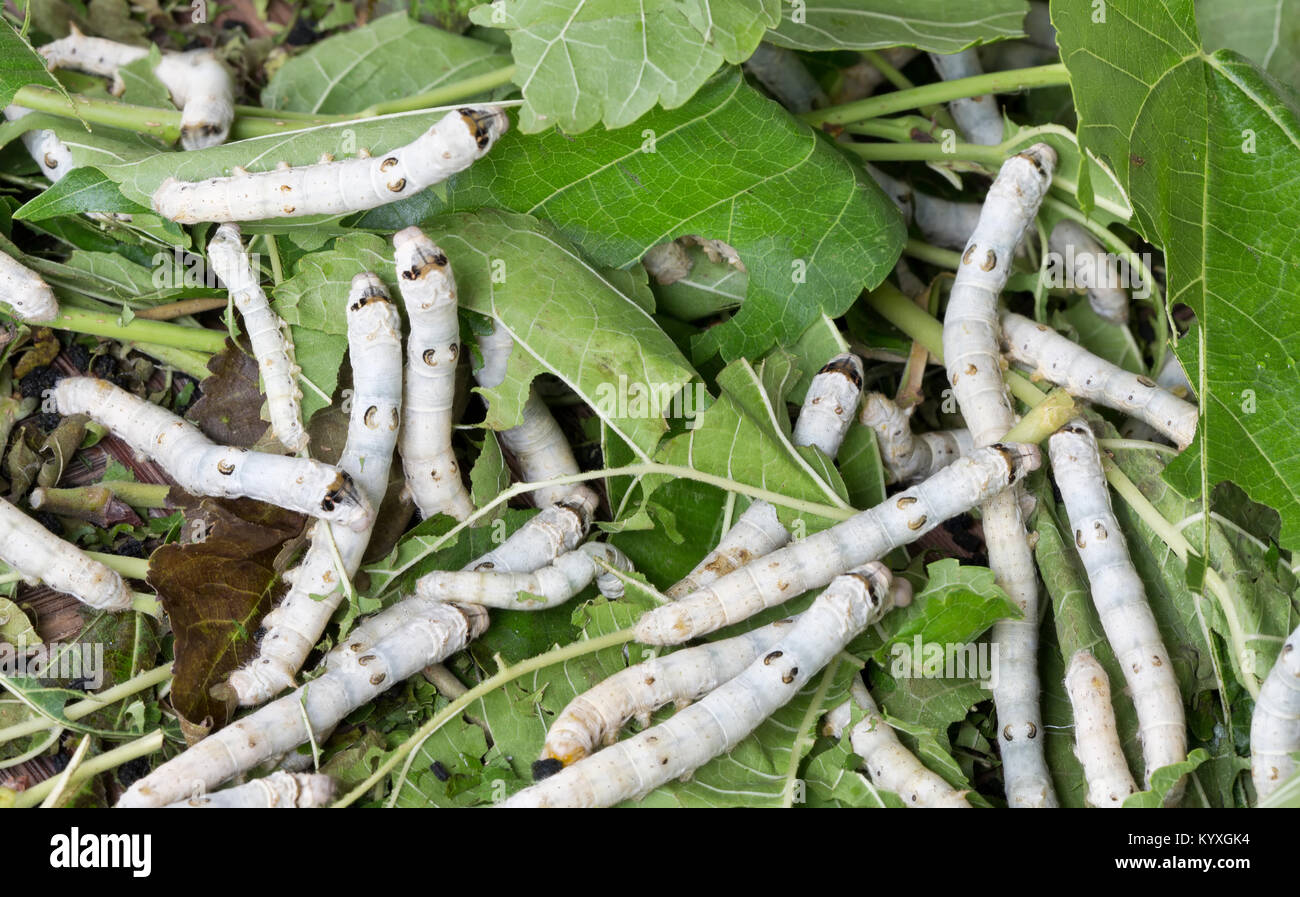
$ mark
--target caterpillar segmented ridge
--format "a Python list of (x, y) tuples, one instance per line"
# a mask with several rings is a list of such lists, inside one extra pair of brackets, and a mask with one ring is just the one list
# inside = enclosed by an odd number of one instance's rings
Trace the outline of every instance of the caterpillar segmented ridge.
[(306, 685), (263, 706), (210, 735), (133, 784), (118, 801), (117, 807), (159, 807), (183, 800), (197, 787), (209, 790), (263, 762), (281, 756), (314, 736), (329, 731), (350, 713), (431, 664), (439, 662), (463, 648), (487, 628), (487, 614), (483, 609), (436, 602), (419, 602), (421, 612), (410, 616), (403, 627), (371, 646), (366, 652), (351, 656)]
[[(1183, 706), (1173, 666), (1146, 597), (1144, 586), (1131, 560), (1122, 531), (1112, 509), (1097, 442), (1086, 422), (1075, 418), (1048, 440), (1054, 476), (1075, 535), (1074, 541), (1085, 568), (1100, 621), (1124, 675), (1138, 718), (1138, 728), (1146, 767), (1145, 780), (1149, 787), (1151, 774), (1158, 769), (1187, 759), (1186, 728)], [(1165, 802), (1175, 806), (1183, 794), (1181, 784), (1168, 794)]]
[(1065, 686), (1073, 711), (1076, 748), (1075, 753), (1083, 768), (1085, 780), (1088, 786), (1087, 801), (1093, 807), (1121, 808), (1126, 797), (1138, 791), (1122, 750), (1112, 704), (1109, 679), (1103, 667), (1089, 651), (1079, 651), (1072, 658), (1066, 672)]
[(1261, 800), (1274, 792), (1295, 773), (1296, 763), (1290, 755), (1300, 750), (1300, 628), (1296, 628), (1286, 640), (1276, 662), (1265, 679), (1253, 712), (1250, 732), (1252, 781)]
[(203, 794), (170, 804), (167, 808), (319, 808), (327, 805), (334, 795), (334, 781), (328, 775), (283, 772), (278, 771), (248, 783), (208, 794)]
[(154, 192), (151, 206), (163, 217), (182, 224), (259, 220), (316, 215), (333, 215), (367, 210), (413, 195), (460, 172), (485, 155), (509, 126), (505, 113), (496, 107), (467, 107), (449, 113), (411, 143), (378, 155), (187, 182), (169, 176)]
[(416, 580), (417, 595), (433, 600), (450, 601), (508, 610), (540, 610), (559, 605), (570, 600), (595, 580), (602, 595), (611, 598), (623, 597), (623, 583), (604, 567), (601, 562), (623, 572), (630, 572), (633, 568), (630, 560), (614, 546), (604, 542), (589, 542), (558, 556), (551, 564), (530, 573), (511, 573), (492, 570), (434, 571)]
[[(387, 489), (390, 467), (397, 438), (402, 397), (401, 320), (379, 277), (368, 272), (354, 276), (347, 305), (349, 352), (353, 373), (353, 394), (347, 439), (337, 468), (350, 476), (359, 491), (377, 510)], [(313, 525), (310, 545), (299, 564), (283, 576), (290, 587), (278, 606), (262, 620), (264, 632), (255, 657), (229, 677), (228, 684), (243, 707), (260, 704), (291, 685), (345, 595), (334, 555), (336, 550), (348, 578), (356, 573), (371, 537), (371, 526), (359, 532), (318, 522)]]
[(58, 316), (59, 307), (53, 291), (40, 276), (5, 253), (0, 251), (0, 300), (7, 302), (19, 319), (36, 323), (54, 320)]
[(61, 380), (54, 390), (59, 414), (86, 414), (111, 430), (137, 452), (156, 461), (181, 488), (196, 495), (254, 498), (362, 532), (371, 525), (373, 513), (369, 502), (358, 491), (350, 476), (336, 468), (308, 459), (269, 454), (214, 444), (191, 423), (106, 381), (88, 377), (71, 377)]
[(225, 285), (241, 314), (265, 388), (272, 432), (285, 447), (296, 454), (307, 447), (309, 436), (302, 422), (301, 407), (302, 392), (296, 380), (300, 370), (294, 359), (294, 349), (288, 325), (272, 310), (242, 243), (239, 228), (231, 223), (218, 227), (208, 246), (208, 257), (213, 270)]
[[(51, 183), (56, 183), (75, 167), (70, 149), (57, 136), (53, 131), (41, 129), (24, 132), (21, 138), (30, 156), (36, 161), (42, 172)], [(16, 121), (31, 113), (31, 110), (22, 107), (11, 105), (2, 110), (7, 121)]]
[[(816, 446), (831, 460), (835, 458), (851, 423), (861, 395), (863, 373), (862, 362), (853, 353), (844, 353), (831, 359), (813, 379), (809, 386), (792, 435), (795, 446)], [(727, 573), (783, 546), (789, 541), (790, 535), (778, 518), (775, 510), (769, 503), (759, 500), (750, 505), (709, 554), (704, 557), (691, 572), (666, 592), (668, 598), (675, 600), (706, 586)]]
[[(997, 301), (1006, 284), (1017, 243), (1034, 218), (1049, 187), (1057, 160), (1054, 149), (1040, 142), (1006, 160), (988, 193), (977, 225), (964, 249), (944, 318), (943, 347), (947, 376), (976, 447), (988, 446), (1005, 437), (1016, 417), (1002, 376)], [(999, 649), (1000, 674), (994, 689), (1008, 803), (1016, 807), (1054, 807), (1057, 802), (1044, 755), (1037, 669), (1038, 615), (1038, 579), (1020, 508), (1019, 489), (989, 497), (980, 507), (990, 566), (999, 584), (1023, 612), (1020, 620), (1001, 620), (995, 625), (993, 638)]]
[(0, 497), (0, 559), (32, 583), (42, 582), (54, 590), (71, 595), (87, 606), (101, 610), (116, 612), (131, 610), (132, 596), (119, 574), (89, 556), (75, 545), (56, 536), (39, 523)]
[(969, 431), (964, 429), (934, 431), (916, 434), (911, 431), (910, 420), (914, 407), (905, 411), (884, 395), (872, 392), (865, 397), (860, 417), (861, 423), (875, 432), (880, 453), (890, 482), (910, 484), (930, 476), (973, 448), (973, 444)]
[(397, 233), (393, 238), (398, 281), (410, 326), (407, 344), (402, 428), (399, 447), (408, 491), (425, 519), (441, 512), (462, 521), (475, 510), (463, 482), (452, 445), (452, 416), (459, 349), (459, 319), (454, 276), (446, 255), (419, 228), (411, 227)]
[[(853, 753), (860, 757), (874, 785), (898, 795), (909, 808), (971, 808), (964, 795), (922, 764), (919, 759), (902, 745), (894, 731), (881, 715), (875, 702), (860, 678), (855, 678), (851, 688), (851, 701), (866, 713), (849, 732)], [(846, 701), (826, 714), (823, 733), (838, 740), (852, 718), (850, 702)]]
[(1199, 414), (1196, 406), (1175, 396), (1147, 377), (1131, 373), (1093, 354), (1049, 327), (1012, 313), (1006, 313), (1001, 320), (1003, 346), (1009, 358), (1033, 368), (1036, 375), (1064, 388), (1070, 394), (1122, 412), (1148, 425), (1182, 449), (1187, 447), (1195, 437)]
[(891, 609), (890, 572), (882, 564), (872, 562), (835, 578), (771, 649), (750, 663), (742, 672), (663, 723), (588, 756), (509, 798), (501, 807), (602, 807), (641, 797), (662, 784), (690, 773), (711, 759), (732, 749), (774, 712), (791, 700), (852, 638)]
[(636, 624), (636, 640), (644, 644), (659, 645), (677, 644), (733, 624), (812, 589), (823, 587), (842, 572), (880, 558), (898, 546), (912, 543), (945, 520), (966, 511), (1014, 483), (1040, 464), (1040, 453), (1034, 445), (997, 445), (974, 451), (928, 479), (855, 516), (727, 574), (710, 585), (673, 603), (647, 611)]
[(700, 699), (741, 672), (772, 647), (795, 622), (787, 619), (729, 638), (652, 659), (617, 672), (570, 701), (549, 728), (539, 760), (534, 765), (534, 778), (540, 780), (596, 751), (601, 746), (613, 745), (623, 727), (633, 719), (648, 727), (651, 713), (672, 702), (679, 710)]

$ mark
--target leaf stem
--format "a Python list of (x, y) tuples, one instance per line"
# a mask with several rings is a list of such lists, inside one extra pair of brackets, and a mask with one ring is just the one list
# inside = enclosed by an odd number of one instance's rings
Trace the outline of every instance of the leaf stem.
[(66, 96), (53, 89), (30, 84), (19, 89), (14, 95), (12, 103), (36, 111), (66, 117), (80, 118), (83, 122), (128, 130), (153, 136), (169, 144), (174, 143), (179, 138), (181, 112), (137, 105), (76, 94)]
[(358, 117), (368, 117), (442, 106), (469, 97), (484, 93), (511, 82), (516, 72), (515, 65), (509, 65), (483, 74), (445, 85), (421, 94), (375, 104), (362, 111)]
[(129, 348), (151, 357), (165, 365), (180, 371), (200, 381), (211, 375), (208, 365), (211, 355), (149, 342), (127, 342)]
[(145, 558), (137, 558), (92, 551), (87, 551), (86, 554), (123, 576), (127, 578), (143, 581), (147, 579), (149, 561)]
[(334, 808), (346, 807), (362, 797), (391, 771), (402, 758), (413, 755), (425, 741), (475, 701), (502, 686), (530, 672), (633, 641), (634, 626), (601, 636), (582, 640), (528, 659), (504, 669), (470, 689), (447, 705), (394, 750), (392, 754), (364, 781), (334, 804)]
[(222, 308), (226, 306), (228, 300), (224, 297), (205, 297), (177, 301), (134, 311), (135, 317), (148, 320), (163, 321)]
[(943, 143), (917, 142), (903, 143), (841, 143), (836, 145), (867, 161), (875, 162), (879, 161), (970, 162), (996, 168), (1005, 161), (1006, 155), (1000, 145), (989, 146), (966, 143), (956, 143), (946, 147)]
[[(166, 664), (138, 674), (130, 679), (90, 697), (69, 705), (63, 711), (63, 718), (70, 722), (83, 718), (125, 698), (130, 697), (169, 680), (172, 674), (171, 664)], [(53, 728), (62, 728), (64, 721), (46, 717), (28, 720), (0, 729), (0, 745)]]
[(1063, 389), (1054, 389), (1025, 415), (1021, 419), (1000, 441), (1013, 443), (1038, 444), (1047, 439), (1079, 413), (1072, 397)]
[(964, 98), (987, 94), (1012, 92), (1030, 88), (1068, 85), (1070, 81), (1065, 64), (1058, 63), (1049, 65), (989, 73), (977, 76), (949, 81), (940, 81), (921, 86), (870, 97), (850, 103), (804, 113), (801, 117), (814, 126), (826, 124), (844, 124)]
[(225, 337), (221, 332), (157, 321), (134, 319), (125, 325), (117, 322), (114, 314), (64, 306), (55, 320), (44, 325), (56, 329), (107, 337), (124, 341), (154, 344), (159, 346), (214, 354), (223, 350)]
[[(68, 783), (68, 787), (75, 789), (98, 774), (114, 769), (138, 757), (147, 756), (160, 750), (163, 744), (163, 731), (159, 730), (97, 756), (83, 763)], [(48, 779), (33, 787), (18, 793), (14, 801), (14, 806), (20, 808), (32, 807), (40, 803), (56, 786), (57, 779)]]

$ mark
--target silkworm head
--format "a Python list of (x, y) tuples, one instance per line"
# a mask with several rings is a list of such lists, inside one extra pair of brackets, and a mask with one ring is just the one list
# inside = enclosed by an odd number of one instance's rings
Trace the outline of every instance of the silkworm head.
[(504, 111), (496, 107), (467, 107), (458, 110), (481, 152), (486, 152), (496, 140), (509, 130), (509, 120)]
[(862, 388), (864, 372), (861, 360), (855, 355), (851, 353), (843, 353), (832, 358), (821, 370), (819, 374), (839, 373), (848, 379), (858, 391)]
[(549, 757), (535, 761), (532, 765), (532, 773), (534, 782), (538, 782), (548, 778), (558, 773), (563, 769), (565, 764), (560, 760), (556, 758)]
[(356, 275), (352, 280), (348, 303), (349, 310), (355, 312), (369, 304), (376, 301), (391, 302), (389, 294), (381, 279), (375, 274), (371, 272), (364, 272)]

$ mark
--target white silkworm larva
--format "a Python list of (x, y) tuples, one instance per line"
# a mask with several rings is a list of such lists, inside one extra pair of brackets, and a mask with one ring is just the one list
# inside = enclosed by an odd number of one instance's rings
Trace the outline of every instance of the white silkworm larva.
[(126, 611), (132, 607), (132, 596), (119, 574), (87, 555), (76, 546), (56, 536), (39, 523), (0, 497), (0, 559), (33, 583), (42, 582), (57, 591), (71, 595), (90, 607), (108, 611)]
[[(351, 476), (359, 492), (376, 508), (380, 506), (388, 485), (390, 467), (397, 438), (402, 397), (401, 320), (380, 279), (370, 272), (354, 276), (348, 303), (349, 353), (353, 371), (353, 393), (347, 440), (337, 467)], [(264, 632), (255, 657), (229, 677), (229, 684), (242, 706), (258, 705), (290, 686), (345, 595), (335, 559), (336, 550), (348, 578), (356, 573), (371, 537), (371, 528), (355, 531), (318, 522), (312, 528), (310, 545), (299, 564), (283, 576), (290, 587), (278, 606), (262, 621)]]
[(629, 798), (638, 798), (668, 781), (687, 775), (716, 756), (731, 750), (774, 712), (791, 700), (852, 638), (891, 609), (890, 571), (874, 561), (835, 578), (774, 646), (735, 677), (663, 723), (587, 757), (509, 798), (502, 807), (580, 807), (611, 806)]
[(541, 780), (597, 750), (598, 746), (614, 744), (622, 728), (634, 718), (647, 727), (652, 712), (672, 702), (680, 709), (696, 701), (745, 670), (758, 657), (774, 645), (795, 621), (787, 619), (729, 638), (657, 657), (617, 672), (571, 700), (549, 728), (540, 758), (533, 766), (534, 779)]
[[(866, 164), (867, 171), (901, 211), (906, 223), (914, 223), (927, 242), (939, 247), (954, 250), (964, 249), (979, 220), (982, 206), (978, 203), (953, 201), (916, 191), (907, 183), (891, 176), (875, 166)], [(1015, 252), (1018, 257), (1026, 252), (1023, 234), (1017, 243)], [(1031, 219), (1027, 227), (1033, 227)]]
[[(50, 130), (31, 130), (23, 133), (21, 138), (30, 156), (36, 161), (42, 172), (52, 184), (57, 182), (75, 167), (70, 149)], [(3, 113), (7, 120), (15, 121), (29, 114), (31, 110), (18, 106), (11, 105), (4, 108)]]
[(463, 170), (484, 155), (509, 126), (505, 112), (493, 107), (459, 109), (448, 114), (411, 143), (380, 155), (189, 182), (166, 178), (151, 197), (154, 210), (164, 217), (182, 224), (270, 219), (314, 215), (334, 215), (370, 209), (410, 196)]
[[(500, 545), (466, 565), (463, 570), (482, 571), (491, 570), (508, 573), (530, 573), (550, 563), (563, 553), (574, 550), (587, 534), (595, 508), (595, 494), (588, 489), (561, 503), (544, 509), (524, 524)], [(421, 613), (416, 596), (398, 602), (385, 610), (362, 620), (341, 645), (333, 650), (327, 658), (326, 663), (333, 663), (345, 652), (355, 655), (388, 634), (404, 626), (408, 617)]]
[(452, 417), (459, 346), (459, 327), (455, 280), (446, 255), (421, 231), (413, 226), (394, 235), (398, 281), (411, 326), (408, 338), (403, 417), (399, 447), (407, 488), (424, 519), (442, 513), (464, 521), (475, 509), (463, 483), (452, 445)]
[(137, 452), (157, 462), (180, 487), (196, 495), (253, 498), (345, 526), (359, 532), (372, 525), (372, 507), (347, 474), (333, 467), (309, 459), (255, 452), (241, 448), (215, 445), (189, 422), (106, 381), (88, 377), (71, 377), (61, 380), (54, 390), (59, 414), (86, 414), (111, 430)]
[[(858, 677), (851, 686), (851, 699), (866, 713), (850, 732), (852, 751), (860, 757), (874, 784), (878, 787), (896, 794), (911, 808), (971, 808), (964, 795), (922, 764), (919, 759), (904, 747), (893, 730), (884, 719), (868, 690)], [(850, 702), (845, 702), (826, 714), (824, 733), (838, 740), (851, 719)]]
[(487, 614), (482, 608), (464, 607), (438, 602), (421, 602), (423, 614), (410, 616), (405, 625), (363, 652), (330, 667), (323, 675), (221, 729), (134, 783), (120, 799), (117, 807), (157, 807), (183, 800), (197, 789), (209, 790), (264, 761), (283, 755), (316, 734), (330, 730), (348, 714), (432, 663), (440, 662), (461, 649), (487, 627)]
[(689, 275), (693, 266), (693, 260), (679, 241), (673, 240), (653, 246), (647, 250), (642, 259), (642, 263), (649, 275), (660, 285), (669, 285), (682, 279)]
[[(170, 93), (173, 103), (182, 110), (180, 129), (182, 146), (189, 151), (221, 144), (226, 140), (234, 117), (234, 85), (230, 74), (211, 50), (165, 53), (153, 73)], [(149, 55), (148, 49), (118, 43), (107, 39), (86, 36), (72, 25), (70, 35), (39, 48), (49, 69), (68, 68), (112, 79), (111, 93), (117, 97), (125, 88), (119, 69)]]
[[(815, 446), (831, 459), (835, 459), (850, 424), (861, 394), (863, 371), (861, 360), (850, 352), (833, 357), (814, 377), (808, 389), (792, 435), (793, 443), (798, 446)], [(790, 537), (771, 504), (757, 499), (750, 505), (709, 554), (688, 574), (665, 593), (671, 599), (676, 600), (709, 584), (726, 574), (785, 545)]]
[(19, 319), (34, 322), (51, 321), (58, 315), (59, 307), (53, 291), (40, 276), (5, 253), (0, 251), (0, 300), (7, 302)]
[(731, 572), (710, 585), (674, 603), (650, 610), (638, 620), (635, 639), (642, 644), (677, 644), (740, 621), (810, 590), (826, 586), (837, 574), (882, 557), (896, 547), (915, 541), (945, 520), (966, 511), (1009, 486), (1041, 463), (1036, 445), (997, 445), (974, 451), (923, 482), (893, 496), (877, 506)]
[(328, 775), (279, 772), (275, 772), (267, 776), (242, 785), (207, 794), (203, 794), (169, 804), (167, 808), (320, 808), (328, 804), (334, 793), (334, 782)]
[(910, 416), (914, 408), (905, 411), (884, 395), (872, 392), (865, 397), (860, 417), (861, 423), (875, 431), (882, 460), (891, 482), (910, 484), (929, 477), (962, 455), (974, 450), (970, 431), (963, 429), (936, 431), (914, 434), (910, 425)]
[[(1000, 440), (1013, 424), (1015, 417), (1002, 375), (997, 312), (998, 295), (1005, 286), (1017, 242), (1034, 217), (1051, 181), (1057, 155), (1047, 144), (1036, 144), (1006, 161), (989, 191), (978, 224), (963, 253), (945, 315), (943, 341), (947, 375), (976, 447)], [(1044, 756), (1037, 667), (1038, 617), (1038, 587), (1036, 571), (1020, 511), (1017, 489), (987, 499), (981, 510), (990, 566), (999, 584), (1022, 611), (1021, 620), (1003, 620), (995, 624), (993, 638), (1000, 651), (1000, 673), (994, 695), (1000, 729), (1000, 744), (1007, 801), (1013, 807), (1056, 807), (1056, 799)]]
[(541, 610), (561, 604), (571, 599), (595, 580), (602, 595), (615, 599), (623, 595), (623, 582), (598, 563), (602, 561), (619, 570), (630, 573), (633, 565), (622, 552), (606, 542), (589, 542), (559, 556), (554, 562), (531, 573), (510, 573), (494, 571), (434, 571), (417, 580), (416, 591), (421, 597), (442, 601), (451, 601), (509, 610)]
[[(1049, 439), (1054, 479), (1065, 504), (1078, 551), (1088, 576), (1094, 602), (1106, 636), (1123, 671), (1136, 712), (1146, 768), (1145, 780), (1149, 787), (1151, 772), (1186, 759), (1186, 727), (1183, 706), (1174, 670), (1147, 599), (1142, 582), (1130, 558), (1122, 531), (1113, 513), (1097, 442), (1087, 423), (1076, 418)], [(1181, 798), (1181, 786), (1165, 798), (1172, 805)]]
[(229, 72), (211, 50), (200, 49), (188, 52), (165, 54), (153, 73), (170, 92), (173, 103), (182, 110), (180, 129), (182, 147), (187, 150), (196, 150), (218, 145), (226, 142), (234, 117), (234, 84)]
[(1106, 252), (1093, 235), (1079, 223), (1067, 219), (1057, 223), (1050, 232), (1048, 244), (1049, 251), (1059, 257), (1064, 265), (1063, 272), (1069, 279), (1070, 284), (1084, 289), (1090, 306), (1098, 315), (1115, 324), (1126, 324), (1129, 314), (1129, 297), (1127, 291), (1120, 286), (1121, 280), (1114, 258)]
[(1076, 747), (1075, 752), (1083, 768), (1088, 789), (1087, 800), (1092, 807), (1121, 808), (1125, 798), (1138, 790), (1128, 767), (1121, 746), (1112, 703), (1109, 679), (1101, 665), (1089, 651), (1079, 651), (1072, 658), (1066, 672), (1065, 685), (1073, 711)]
[(1145, 376), (1134, 374), (1098, 357), (1049, 327), (1012, 313), (1002, 315), (1003, 345), (1010, 359), (1033, 368), (1035, 375), (1064, 388), (1070, 394), (1125, 413), (1148, 424), (1182, 450), (1194, 439), (1199, 411), (1196, 406), (1175, 396)]
[(225, 285), (244, 320), (248, 336), (264, 383), (272, 432), (285, 447), (296, 453), (307, 447), (309, 436), (302, 422), (301, 403), (302, 393), (296, 380), (300, 370), (294, 359), (294, 350), (288, 325), (272, 310), (242, 243), (239, 228), (232, 224), (224, 224), (217, 229), (208, 246), (208, 257), (213, 270)]
[[(948, 104), (950, 112), (967, 139), (973, 143), (987, 145), (994, 145), (1002, 143), (1004, 126), (995, 96), (987, 95), (957, 99)], [(983, 74), (977, 51), (971, 48), (952, 54), (928, 54), (942, 80), (955, 80)]]
[(759, 80), (776, 99), (792, 113), (799, 114), (828, 104), (829, 100), (819, 84), (792, 50), (765, 42), (758, 45), (751, 56), (743, 65), (745, 71)]
[(1263, 683), (1253, 713), (1250, 732), (1252, 779), (1258, 796), (1261, 800), (1272, 793), (1295, 773), (1297, 765), (1290, 755), (1300, 750), (1300, 649), (1300, 628), (1296, 628), (1286, 640), (1275, 664)]

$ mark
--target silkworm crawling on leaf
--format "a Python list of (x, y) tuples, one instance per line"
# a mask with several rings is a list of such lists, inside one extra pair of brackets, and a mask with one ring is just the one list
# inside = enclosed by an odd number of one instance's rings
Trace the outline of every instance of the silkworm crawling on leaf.
[[(1004, 126), (995, 96), (987, 95), (955, 99), (948, 104), (953, 117), (968, 140), (975, 144), (994, 145), (1002, 143)], [(943, 80), (954, 80), (981, 75), (983, 71), (977, 51), (971, 48), (952, 54), (929, 54), (932, 63)]]
[(0, 559), (26, 578), (30, 583), (43, 582), (51, 588), (71, 595), (90, 607), (108, 611), (125, 611), (131, 609), (132, 596), (119, 574), (87, 555), (76, 546), (56, 536), (35, 520), (4, 499), (0, 499)]
[[(586, 488), (560, 504), (548, 507), (530, 519), (500, 545), (467, 564), (463, 569), (469, 571), (495, 571), (505, 573), (530, 573), (549, 564), (562, 554), (576, 549), (588, 531), (596, 505), (596, 495)], [(327, 656), (326, 664), (334, 663), (345, 654), (356, 654), (388, 634), (404, 626), (409, 617), (420, 614), (421, 597), (413, 596), (402, 600), (381, 612), (361, 620), (344, 642)]]
[(875, 431), (879, 448), (890, 482), (909, 484), (930, 476), (973, 448), (973, 444), (969, 431), (965, 429), (945, 430), (913, 434), (909, 420), (914, 407), (906, 411), (882, 394), (872, 392), (865, 397), (860, 417), (861, 423)]
[(1145, 376), (1133, 374), (1093, 354), (1049, 327), (1012, 313), (1002, 315), (1003, 344), (1009, 358), (1034, 369), (1034, 375), (1062, 387), (1070, 394), (1125, 413), (1149, 425), (1181, 449), (1186, 448), (1194, 438), (1198, 420), (1198, 410), (1196, 406), (1175, 396)]
[(616, 741), (621, 729), (633, 718), (648, 727), (651, 713), (672, 702), (680, 709), (696, 701), (744, 671), (755, 659), (769, 650), (795, 622), (787, 619), (735, 636), (651, 659), (618, 672), (571, 700), (549, 728), (540, 758), (533, 766), (534, 778), (540, 780)]
[(300, 370), (294, 359), (294, 349), (288, 325), (272, 310), (242, 243), (239, 228), (231, 223), (218, 227), (208, 246), (208, 257), (213, 270), (226, 287), (242, 316), (265, 388), (272, 432), (285, 447), (296, 453), (307, 447), (309, 436), (302, 422), (301, 407), (302, 393), (297, 381)]
[(1048, 244), (1049, 251), (1061, 259), (1070, 283), (1083, 287), (1090, 306), (1098, 315), (1116, 324), (1126, 324), (1129, 316), (1129, 297), (1127, 291), (1119, 285), (1121, 281), (1115, 261), (1103, 248), (1087, 229), (1078, 223), (1067, 219), (1057, 223), (1050, 232)]
[[(988, 193), (978, 223), (963, 253), (944, 318), (943, 345), (947, 376), (977, 448), (1002, 440), (1016, 419), (1001, 372), (997, 310), (999, 294), (1006, 284), (1016, 244), (1035, 215), (1048, 188), (1057, 160), (1053, 148), (1041, 142), (1006, 160)], [(1048, 807), (1057, 805), (1044, 754), (1037, 668), (1038, 616), (1038, 586), (1035, 566), (1021, 514), (1017, 489), (985, 500), (981, 510), (990, 566), (998, 582), (1022, 611), (1021, 620), (1003, 620), (995, 624), (993, 638), (1000, 651), (1000, 674), (994, 691), (1008, 804), (1015, 807)]]
[(852, 638), (891, 609), (890, 572), (882, 564), (872, 562), (835, 578), (776, 644), (737, 675), (663, 723), (584, 758), (509, 798), (502, 807), (606, 807), (642, 796), (662, 784), (690, 773), (711, 759), (732, 749), (774, 712), (791, 700)]
[(1101, 665), (1089, 651), (1080, 651), (1073, 656), (1065, 674), (1065, 687), (1073, 709), (1076, 749), (1075, 753), (1083, 767), (1085, 780), (1088, 786), (1087, 801), (1093, 807), (1121, 808), (1125, 798), (1138, 790), (1127, 765), (1121, 746), (1112, 704), (1109, 678)]
[(730, 625), (797, 596), (810, 589), (824, 587), (838, 574), (882, 557), (896, 547), (913, 542), (949, 518), (966, 511), (1020, 479), (1041, 463), (1038, 448), (1030, 445), (996, 445), (972, 452), (923, 482), (893, 496), (877, 506), (727, 574), (710, 585), (673, 603), (647, 611), (636, 624), (636, 640), (644, 644), (677, 644)]
[[(397, 438), (402, 397), (401, 320), (380, 279), (370, 272), (354, 276), (348, 301), (349, 354), (353, 372), (353, 393), (347, 439), (337, 467), (352, 478), (359, 493), (376, 509), (380, 506), (388, 485), (389, 471)], [(294, 678), (346, 595), (335, 558), (336, 550), (347, 578), (355, 575), (372, 535), (370, 526), (358, 532), (318, 521), (313, 525), (310, 544), (301, 562), (283, 576), (290, 587), (278, 606), (262, 620), (264, 632), (255, 657), (227, 681), (242, 706), (258, 705), (293, 684)]]
[[(56, 183), (75, 167), (70, 149), (57, 136), (52, 130), (42, 130), (25, 131), (21, 138), (29, 154), (38, 165), (42, 172), (51, 183)], [(7, 121), (16, 121), (29, 114), (31, 110), (19, 106), (11, 105), (4, 108), (3, 113)]]
[(486, 629), (487, 615), (483, 609), (436, 602), (421, 602), (422, 614), (410, 616), (404, 627), (373, 645), (368, 651), (347, 658), (304, 686), (264, 706), (207, 737), (133, 784), (120, 798), (117, 807), (159, 807), (183, 800), (197, 787), (209, 790), (267, 760), (278, 757), (320, 733), (328, 731), (350, 713), (430, 664), (439, 662), (461, 649)]
[[(816, 446), (832, 461), (837, 455), (860, 398), (863, 372), (861, 360), (851, 353), (844, 353), (831, 359), (813, 379), (809, 387), (792, 435), (795, 446)], [(667, 597), (674, 600), (702, 588), (735, 569), (784, 546), (791, 536), (778, 519), (775, 509), (766, 502), (760, 500), (752, 503), (723, 537), (715, 549), (703, 558), (690, 573), (667, 591)]]
[(1296, 628), (1286, 640), (1275, 664), (1265, 679), (1253, 712), (1250, 732), (1252, 781), (1261, 800), (1272, 793), (1295, 773), (1297, 766), (1291, 755), (1300, 750), (1300, 628)]
[(394, 235), (398, 281), (409, 321), (402, 424), (399, 449), (405, 473), (406, 486), (424, 519), (441, 512), (461, 521), (474, 512), (473, 504), (463, 483), (452, 445), (452, 411), (460, 343), (455, 279), (447, 257), (423, 232), (413, 226)]
[(463, 170), (484, 156), (509, 125), (504, 111), (493, 107), (465, 108), (450, 113), (409, 144), (383, 154), (189, 182), (166, 178), (151, 197), (154, 210), (164, 217), (182, 224), (255, 220), (316, 215), (334, 215), (370, 209), (410, 196)]
[(358, 491), (350, 476), (330, 466), (308, 459), (269, 454), (214, 444), (191, 424), (159, 406), (138, 397), (106, 381), (88, 377), (69, 377), (60, 381), (54, 391), (60, 414), (86, 414), (111, 430), (137, 452), (157, 462), (180, 487), (196, 495), (254, 498), (361, 532), (371, 526), (373, 513), (369, 502)]
[[(1049, 443), (1054, 478), (1065, 505), (1079, 554), (1084, 564), (1100, 621), (1123, 672), (1138, 717), (1138, 729), (1146, 765), (1145, 780), (1149, 787), (1151, 772), (1186, 759), (1186, 727), (1183, 706), (1174, 670), (1147, 599), (1142, 581), (1130, 558), (1122, 531), (1113, 513), (1096, 439), (1085, 422), (1077, 418), (1051, 437)], [(1172, 806), (1181, 799), (1182, 787), (1178, 786), (1165, 799)]]
[[(856, 678), (851, 687), (851, 700), (866, 713), (850, 731), (852, 751), (860, 757), (874, 785), (899, 796), (909, 808), (971, 808), (964, 795), (926, 767), (902, 745), (894, 731), (882, 717), (870, 693), (860, 679)], [(838, 740), (851, 719), (851, 703), (845, 702), (826, 714), (824, 733)]]
[(595, 580), (602, 594), (613, 599), (623, 595), (623, 583), (602, 566), (601, 561), (623, 572), (632, 571), (632, 564), (622, 552), (606, 542), (589, 542), (559, 556), (554, 562), (531, 573), (510, 573), (491, 571), (434, 571), (417, 580), (416, 591), (421, 597), (443, 601), (453, 601), (509, 610), (541, 610), (561, 604), (571, 599)]
[(53, 320), (58, 314), (59, 306), (52, 290), (41, 277), (5, 253), (0, 251), (0, 300), (7, 302), (19, 319), (32, 322), (43, 322)]
[(169, 804), (168, 808), (317, 808), (326, 806), (334, 795), (334, 782), (329, 776), (320, 774), (274, 772), (267, 776), (239, 786), (196, 796)]

